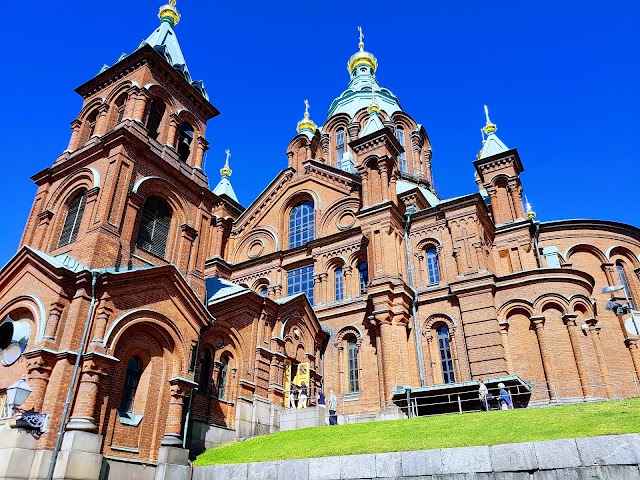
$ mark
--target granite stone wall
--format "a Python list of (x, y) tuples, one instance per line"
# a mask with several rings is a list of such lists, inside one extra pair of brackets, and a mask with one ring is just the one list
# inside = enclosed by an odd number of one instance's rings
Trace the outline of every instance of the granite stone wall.
[(359, 455), (241, 464), (219, 465), (194, 468), (193, 480), (215, 480), (222, 479), (245, 480), (310, 480), (369, 479), (402, 480), (406, 479), (435, 480), (505, 480), (615, 479), (628, 480), (640, 478), (640, 434), (627, 434), (584, 438), (483, 446)]

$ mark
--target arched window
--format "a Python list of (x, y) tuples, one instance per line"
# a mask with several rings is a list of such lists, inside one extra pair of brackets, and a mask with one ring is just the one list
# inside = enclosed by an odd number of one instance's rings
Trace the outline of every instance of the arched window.
[(204, 352), (200, 371), (199, 384), (198, 390), (200, 394), (206, 395), (208, 391), (211, 373), (211, 353), (209, 349), (205, 349)]
[[(406, 152), (404, 151), (400, 153), (398, 158), (399, 162), (399, 168), (402, 173), (407, 173), (408, 169), (407, 168), (407, 161)], [(396, 138), (403, 148), (405, 148), (405, 138), (404, 129), (401, 125), (396, 128)]]
[(345, 132), (343, 128), (341, 128), (336, 131), (336, 165), (338, 168), (342, 168), (342, 159), (344, 154), (345, 148), (344, 144), (345, 142)]
[(452, 357), (451, 353), (450, 344), (449, 333), (447, 328), (443, 326), (437, 329), (437, 335), (440, 354), (443, 377), (444, 384), (455, 382)]
[(366, 293), (367, 288), (369, 280), (368, 265), (366, 262), (363, 262), (358, 265), (359, 277), (360, 289), (360, 293)]
[(137, 357), (133, 356), (128, 360), (124, 387), (119, 410), (122, 412), (133, 412), (133, 404), (136, 392), (140, 379), (142, 371), (142, 361)]
[(140, 224), (137, 241), (137, 247), (159, 257), (164, 257), (169, 231), (171, 220), (171, 215), (167, 207), (159, 200), (153, 197), (148, 199), (145, 203)]
[(437, 253), (435, 248), (430, 248), (426, 250), (426, 261), (427, 265), (428, 273), (429, 284), (438, 284), (440, 281), (439, 271), (439, 267)]
[(631, 308), (635, 309), (635, 305), (634, 301), (625, 271), (624, 264), (619, 260), (616, 264), (617, 271), (620, 279), (621, 284), (623, 285), (624, 289), (626, 295), (629, 300)]
[(91, 138), (93, 135), (95, 130), (97, 119), (98, 113), (98, 108), (96, 108), (87, 116), (86, 121), (88, 125), (88, 132), (87, 139)]
[(149, 106), (147, 117), (145, 124), (148, 131), (150, 138), (157, 139), (159, 132), (159, 128), (165, 111), (165, 107), (164, 103), (160, 100), (156, 98), (152, 100)]
[(358, 349), (356, 338), (352, 337), (347, 341), (348, 358), (349, 380), (349, 392), (359, 392), (359, 381), (358, 358), (357, 359)]
[(181, 126), (177, 142), (177, 150), (179, 157), (181, 161), (186, 162), (188, 159), (191, 152), (191, 144), (193, 140), (194, 136), (194, 131), (192, 126), (188, 122), (184, 122)]
[(336, 269), (334, 273), (335, 283), (335, 300), (340, 301), (344, 299), (344, 281), (343, 270), (341, 267)]
[(84, 209), (86, 202), (86, 195), (83, 193), (75, 197), (69, 205), (65, 220), (58, 244), (59, 247), (72, 243), (76, 240), (83, 214)]
[(222, 364), (220, 370), (218, 380), (217, 397), (224, 400), (226, 391), (227, 376), (229, 361), (229, 357), (225, 356), (221, 360)]
[(115, 104), (117, 111), (117, 115), (115, 125), (117, 125), (123, 120), (125, 109), (127, 97), (127, 93), (123, 93), (116, 99)]
[(314, 239), (314, 212), (313, 203), (309, 201), (306, 201), (299, 204), (292, 209), (290, 215), (289, 238), (289, 248), (297, 247), (305, 244)]
[(263, 286), (259, 288), (260, 295), (264, 297), (267, 297), (268, 295), (268, 288), (267, 286)]

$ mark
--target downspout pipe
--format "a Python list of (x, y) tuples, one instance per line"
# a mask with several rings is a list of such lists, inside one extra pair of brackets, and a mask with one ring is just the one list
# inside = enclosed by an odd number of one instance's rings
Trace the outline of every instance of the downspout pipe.
[[(417, 313), (418, 292), (414, 287), (410, 255), (409, 242), (409, 232), (411, 224), (411, 217), (417, 210), (415, 206), (411, 205), (407, 207), (405, 214), (406, 220), (405, 224), (404, 237), (408, 281), (409, 287), (413, 293), (414, 297), (411, 304), (414, 328), (414, 334), (416, 346), (416, 350), (419, 372), (420, 386), (424, 387), (425, 385), (422, 350), (421, 346)], [(409, 405), (406, 406), (409, 410)]]
[(60, 451), (68, 415), (72, 399), (75, 394), (75, 388), (82, 358), (85, 352), (86, 344), (92, 321), (96, 300), (96, 285), (98, 277), (105, 272), (102, 270), (94, 270), (91, 270), (92, 279), (91, 290), (91, 302), (85, 323), (80, 345), (77, 352), (75, 364), (66, 398), (53, 452), (47, 476), (47, 480), (52, 480), (58, 455)]
[[(186, 448), (187, 437), (188, 433), (190, 414), (192, 404), (193, 394), (193, 388), (190, 393), (189, 398), (187, 405), (187, 409), (185, 419), (185, 425), (183, 435), (183, 440), (182, 444), (183, 448)], [(193, 368), (194, 378), (196, 373), (199, 355), (199, 351), (202, 335), (208, 331), (213, 325), (213, 323), (209, 323), (209, 324), (201, 328), (197, 340), (195, 354), (195, 358), (193, 364)]]
[(534, 221), (533, 224), (535, 228), (533, 238), (533, 242), (537, 260), (538, 264), (538, 268), (543, 268), (543, 265), (539, 250), (538, 243), (538, 239), (540, 231), (540, 222), (538, 221)]

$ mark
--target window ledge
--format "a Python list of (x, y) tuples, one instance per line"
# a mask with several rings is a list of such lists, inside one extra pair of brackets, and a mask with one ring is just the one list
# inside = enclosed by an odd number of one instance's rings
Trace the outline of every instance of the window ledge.
[(119, 451), (131, 453), (139, 453), (139, 449), (136, 448), (124, 447), (113, 445), (111, 445), (110, 448), (115, 451)]
[(360, 396), (360, 392), (358, 391), (359, 392), (354, 392), (344, 393), (343, 398), (344, 402), (356, 401), (359, 400)]
[(137, 414), (130, 412), (123, 412), (119, 410), (117, 412), (120, 423), (126, 425), (137, 427), (143, 419), (143, 414)]

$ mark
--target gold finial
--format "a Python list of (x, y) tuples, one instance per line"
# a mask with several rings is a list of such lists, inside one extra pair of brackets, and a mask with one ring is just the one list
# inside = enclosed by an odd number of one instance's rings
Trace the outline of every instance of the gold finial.
[(525, 216), (530, 219), (535, 219), (536, 215), (535, 211), (533, 211), (532, 207), (528, 200), (526, 194), (525, 196), (525, 208), (526, 206)]
[(307, 98), (304, 101), (305, 106), (305, 110), (304, 117), (302, 120), (298, 122), (297, 127), (297, 132), (301, 134), (303, 130), (311, 130), (314, 134), (318, 128), (313, 121), (309, 117), (309, 103)]
[[(227, 149), (225, 151), (226, 155), (226, 159), (224, 167), (220, 170), (221, 175), (224, 177), (230, 177), (232, 173), (232, 171), (229, 166), (229, 159), (231, 155), (230, 151), (231, 150)], [(175, 0), (173, 0), (174, 2), (175, 4)]]
[(490, 121), (487, 105), (484, 105), (485, 114), (486, 118), (486, 123), (485, 127), (482, 128), (483, 132), (487, 135), (494, 133), (497, 131), (497, 126)]
[(364, 50), (364, 41), (363, 43), (364, 35), (361, 26), (358, 26), (357, 28), (359, 32), (359, 48), (362, 53)]
[(175, 6), (176, 4), (176, 0), (169, 0), (169, 3), (162, 6), (160, 8), (158, 16), (162, 21), (167, 21), (172, 26), (177, 25), (180, 20), (180, 15), (178, 11)]

